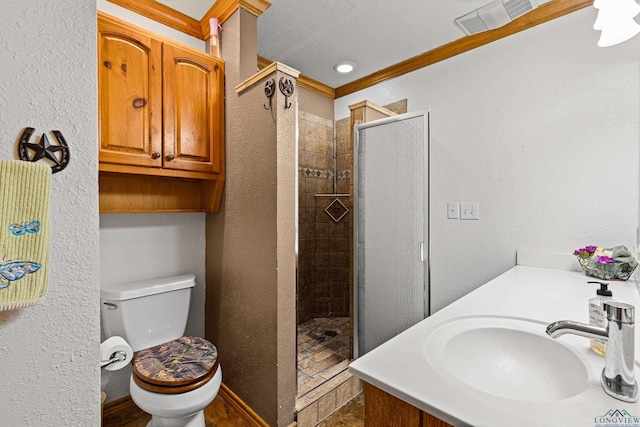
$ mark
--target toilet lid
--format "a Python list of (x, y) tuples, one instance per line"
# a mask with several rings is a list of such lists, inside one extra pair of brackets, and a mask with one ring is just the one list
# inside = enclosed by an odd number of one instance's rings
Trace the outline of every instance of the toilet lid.
[(157, 386), (170, 388), (191, 385), (200, 386), (214, 375), (217, 368), (217, 350), (215, 346), (203, 338), (187, 336), (147, 349), (139, 351), (135, 356), (132, 363), (132, 367), (135, 382), (143, 388), (151, 389), (144, 384), (155, 385), (153, 392), (157, 390)]

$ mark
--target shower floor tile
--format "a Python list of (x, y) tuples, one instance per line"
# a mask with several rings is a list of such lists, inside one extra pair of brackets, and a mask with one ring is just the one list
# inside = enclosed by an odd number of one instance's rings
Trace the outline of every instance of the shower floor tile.
[(298, 396), (304, 395), (329, 379), (343, 371), (348, 366), (349, 360), (350, 326), (348, 317), (335, 317), (331, 318), (314, 318), (297, 326), (298, 364)]

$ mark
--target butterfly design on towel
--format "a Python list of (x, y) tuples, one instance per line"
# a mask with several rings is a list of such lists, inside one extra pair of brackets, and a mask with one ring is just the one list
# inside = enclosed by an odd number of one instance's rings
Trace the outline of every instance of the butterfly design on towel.
[(40, 269), (41, 265), (37, 263), (28, 261), (12, 261), (4, 264), (0, 263), (0, 290), (6, 288), (11, 282), (19, 280), (26, 274), (34, 273)]
[(39, 221), (35, 220), (30, 222), (23, 225), (15, 223), (8, 226), (8, 228), (14, 236), (21, 236), (25, 234), (34, 234), (39, 232), (41, 225)]

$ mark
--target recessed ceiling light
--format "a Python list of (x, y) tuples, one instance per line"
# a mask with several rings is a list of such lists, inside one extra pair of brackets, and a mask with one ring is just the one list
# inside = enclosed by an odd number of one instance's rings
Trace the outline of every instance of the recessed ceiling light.
[(356, 67), (356, 64), (352, 62), (346, 61), (342, 61), (334, 66), (334, 69), (338, 72), (344, 74), (352, 72)]

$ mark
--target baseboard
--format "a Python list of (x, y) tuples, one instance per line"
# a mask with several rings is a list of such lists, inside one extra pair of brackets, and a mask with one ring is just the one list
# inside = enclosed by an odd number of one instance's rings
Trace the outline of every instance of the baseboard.
[[(269, 427), (269, 425), (236, 395), (222, 382), (218, 395), (224, 402), (228, 405), (251, 427)], [(104, 425), (119, 419), (125, 419), (137, 412), (142, 412), (135, 404), (129, 395), (125, 397), (115, 400), (104, 405), (103, 412), (103, 419)]]
[(125, 396), (125, 397), (115, 400), (104, 405), (102, 413), (103, 423), (107, 424), (116, 420), (117, 419), (125, 419), (138, 412), (143, 412), (135, 405), (130, 396)]
[(252, 427), (269, 427), (269, 425), (236, 395), (223, 383), (218, 394), (224, 402), (235, 410), (243, 419), (246, 422)]

